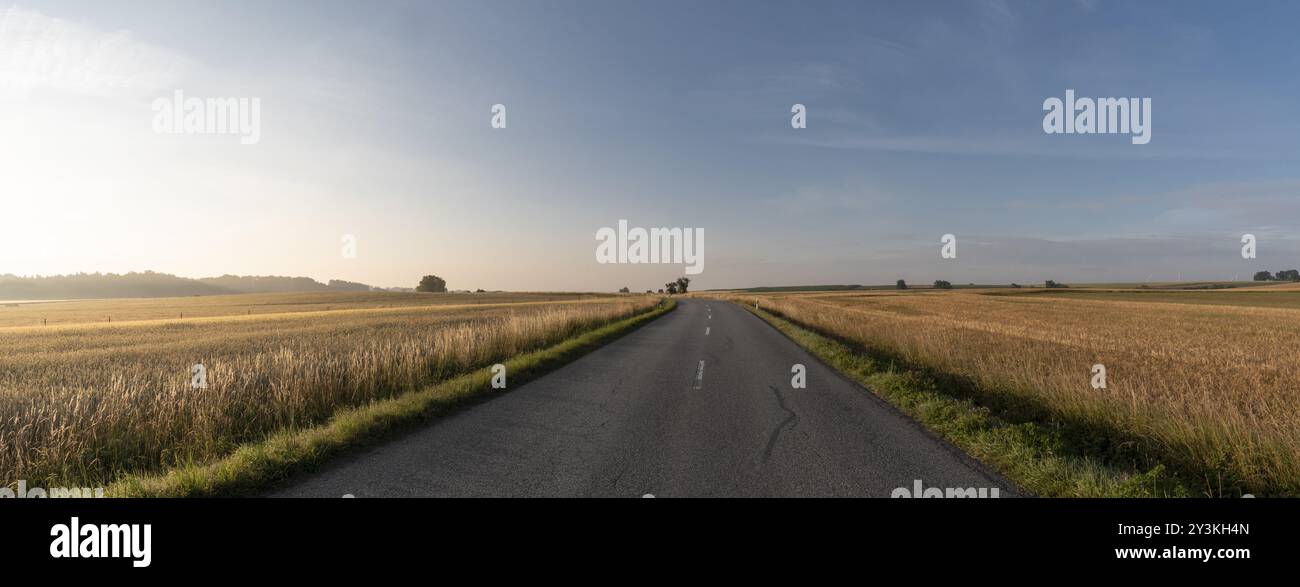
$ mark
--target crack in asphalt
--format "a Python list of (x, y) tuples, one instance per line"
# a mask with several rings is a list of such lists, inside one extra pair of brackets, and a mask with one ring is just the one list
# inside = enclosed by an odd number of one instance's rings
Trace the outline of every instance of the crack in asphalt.
[(778, 406), (789, 415), (781, 422), (777, 426), (770, 435), (764, 453), (762, 461), (765, 464), (769, 459), (776, 443), (782, 431), (788, 427), (792, 430), (799, 419), (798, 415), (788, 408), (785, 403), (784, 398), (777, 387), (769, 385), (777, 400)]

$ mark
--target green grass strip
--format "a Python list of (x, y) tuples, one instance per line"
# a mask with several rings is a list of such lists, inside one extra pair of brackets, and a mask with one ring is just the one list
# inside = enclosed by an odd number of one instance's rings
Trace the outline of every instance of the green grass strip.
[(1161, 463), (1143, 471), (1141, 467), (1125, 467), (1101, 456), (1089, 455), (1055, 423), (1048, 421), (1008, 421), (986, 406), (979, 405), (951, 389), (949, 384), (924, 371), (900, 365), (898, 361), (874, 356), (867, 350), (853, 347), (771, 312), (740, 304), (846, 377), (860, 384), (936, 434), (993, 469), (1031, 494), (1047, 497), (1185, 497), (1192, 494), (1186, 481), (1172, 475)]
[[(353, 448), (378, 441), (395, 432), (449, 413), (457, 407), (504, 391), (492, 389), (490, 369), (480, 369), (429, 387), (358, 407), (341, 409), (325, 424), (305, 429), (280, 431), (262, 441), (242, 445), (231, 454), (214, 462), (181, 466), (156, 476), (128, 475), (111, 484), (106, 493), (114, 497), (221, 497), (254, 495), (280, 484), (295, 474), (315, 469), (327, 460)], [(558, 344), (505, 361), (510, 387), (516, 387), (557, 368), (674, 309), (677, 303), (671, 299), (650, 311), (588, 331)]]

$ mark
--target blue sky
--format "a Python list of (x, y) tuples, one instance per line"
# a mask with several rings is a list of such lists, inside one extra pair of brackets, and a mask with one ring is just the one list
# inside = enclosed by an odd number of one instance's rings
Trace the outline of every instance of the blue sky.
[[(626, 218), (634, 226), (702, 227), (706, 234), (706, 269), (696, 287), (909, 281), (998, 282), (1217, 279), (1300, 266), (1300, 128), (1296, 105), (1300, 52), (1294, 35), (1300, 7), (1291, 1), (1250, 3), (1066, 1), (788, 2), (477, 2), (33, 2), (0, 9), (0, 120), (0, 189), (11, 213), (0, 219), (1, 273), (155, 270), (193, 276), (225, 273), (310, 275), (408, 287), (424, 273), (438, 273), (454, 288), (600, 290), (655, 287), (682, 274), (680, 265), (597, 265), (594, 231)], [(221, 137), (161, 136), (151, 133), (149, 102), (178, 88), (197, 96), (256, 96), (262, 100), (262, 143), (248, 147)], [(1043, 101), (1070, 88), (1080, 96), (1152, 98), (1152, 141), (1142, 146), (1116, 135), (1047, 135), (1042, 131)], [(88, 40), (118, 42), (115, 61), (90, 65), (128, 74), (103, 89), (67, 82), (31, 49)], [(1259, 237), (1259, 259), (1243, 260), (1239, 254), (1243, 232)], [(940, 259), (940, 235), (958, 236), (958, 259)], [(490, 106), (508, 108), (508, 129), (490, 129)], [(793, 103), (808, 106), (808, 128), (790, 128)], [(357, 258), (339, 256), (341, 234), (356, 235)]]

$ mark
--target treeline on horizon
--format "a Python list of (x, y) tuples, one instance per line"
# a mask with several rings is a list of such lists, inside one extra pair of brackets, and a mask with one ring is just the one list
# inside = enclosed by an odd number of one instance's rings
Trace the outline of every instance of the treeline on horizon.
[(255, 293), (321, 292), (326, 291), (415, 291), (410, 288), (380, 288), (361, 283), (339, 280), (332, 280), (322, 283), (308, 277), (226, 275), (194, 279), (150, 271), (121, 274), (85, 273), (50, 276), (18, 276), (10, 274), (0, 275), (0, 300), (26, 300), (186, 296)]

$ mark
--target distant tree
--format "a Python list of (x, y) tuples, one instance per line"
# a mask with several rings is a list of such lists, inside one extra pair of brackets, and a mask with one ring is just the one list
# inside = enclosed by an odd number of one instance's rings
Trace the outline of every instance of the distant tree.
[(1012, 288), (1020, 288), (1022, 287), (1018, 284), (1013, 282), (1011, 285)]
[(691, 280), (686, 277), (681, 277), (676, 280), (677, 287), (677, 291), (683, 294), (688, 293), (689, 284)]
[(443, 293), (447, 291), (445, 280), (434, 275), (426, 275), (420, 281), (416, 289), (417, 292), (424, 292)]
[(654, 293), (653, 290), (649, 289), (647, 289), (645, 293), (648, 294), (652, 294)]
[(329, 280), (327, 286), (329, 289), (343, 291), (369, 291), (373, 288), (366, 284), (341, 280)]
[(225, 275), (215, 278), (202, 278), (198, 281), (242, 293), (271, 293), (288, 292), (327, 291), (330, 287), (307, 277), (263, 276), (246, 276)]
[(1271, 272), (1267, 271), (1260, 271), (1255, 274), (1253, 279), (1256, 281), (1272, 281), (1275, 279)]
[(1055, 280), (1046, 280), (1045, 285), (1046, 288), (1064, 288), (1068, 287), (1067, 285), (1053, 281)]
[(618, 291), (621, 293), (630, 293), (630, 290), (627, 286), (623, 287)]
[(659, 289), (657, 293), (662, 294), (666, 293), (665, 292), (665, 290), (661, 288), (662, 289)]
[(1275, 276), (1275, 279), (1279, 281), (1300, 281), (1300, 270), (1292, 269), (1290, 270), (1278, 271)]
[(935, 280), (933, 287), (937, 289), (954, 289), (951, 283), (945, 280)]
[(484, 290), (480, 288), (475, 290), (475, 293), (485, 293), (485, 290)]
[(669, 295), (677, 294), (677, 289), (678, 285), (677, 282), (670, 282), (665, 285), (666, 290)]
[(908, 286), (905, 281), (906, 280), (900, 279), (896, 281), (896, 289), (903, 290), (908, 289)]

